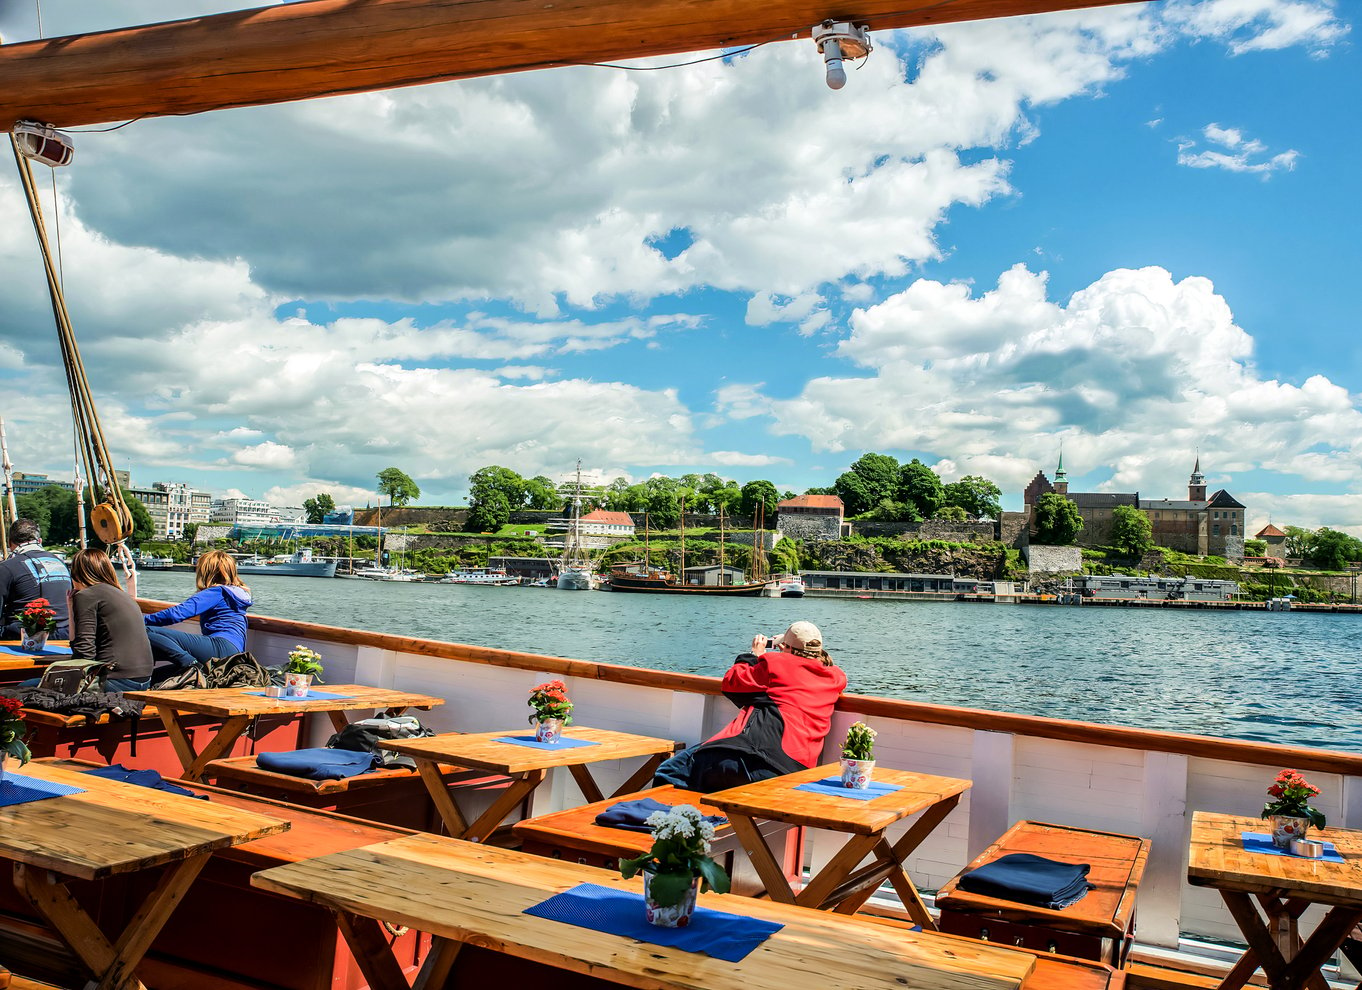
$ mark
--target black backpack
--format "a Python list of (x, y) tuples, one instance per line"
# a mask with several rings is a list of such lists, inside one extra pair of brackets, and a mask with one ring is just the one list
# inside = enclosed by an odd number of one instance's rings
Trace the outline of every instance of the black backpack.
[(243, 652), (222, 658), (210, 658), (203, 666), (208, 688), (257, 687), (268, 687), (271, 683), (270, 673), (248, 652)]
[(384, 768), (399, 767), (416, 770), (416, 762), (411, 758), (378, 746), (378, 740), (412, 739), (432, 736), (436, 733), (412, 716), (394, 716), (387, 718), (373, 718), (356, 721), (333, 735), (327, 742), (327, 747), (376, 754), (382, 759)]

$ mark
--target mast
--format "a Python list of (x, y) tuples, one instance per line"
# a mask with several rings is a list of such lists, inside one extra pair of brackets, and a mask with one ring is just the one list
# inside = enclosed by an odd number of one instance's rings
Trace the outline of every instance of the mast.
[(684, 522), (685, 508), (685, 500), (683, 495), (679, 500), (680, 504), (679, 526), (680, 542), (680, 565), (679, 584), (686, 585), (685, 569), (685, 526)]
[(719, 578), (720, 584), (729, 583), (725, 581), (725, 539), (724, 516), (723, 504), (719, 505), (720, 529), (719, 558), (720, 573)]
[[(0, 418), (0, 467), (3, 471), (3, 478), (8, 510), (8, 522), (11, 523), (18, 518), (12, 478), (12, 465), (8, 452), (3, 416)], [(4, 513), (0, 511), (0, 539), (4, 546), (8, 547), (7, 525)], [(80, 507), (78, 494), (77, 505), (77, 515), (83, 518)]]
[[(20, 120), (74, 126), (285, 102), (544, 68), (732, 47), (811, 36), (811, 29), (837, 10), (822, 0), (754, 0), (739, 5), (725, 0), (570, 0), (532, 4), (517, 0), (458, 2), (426, 0), (311, 0), (130, 28), (0, 46), (0, 129), (8, 130)], [(1110, 5), (1128, 0), (857, 0), (844, 13), (872, 31)], [(817, 73), (818, 56), (809, 45), (810, 73)]]

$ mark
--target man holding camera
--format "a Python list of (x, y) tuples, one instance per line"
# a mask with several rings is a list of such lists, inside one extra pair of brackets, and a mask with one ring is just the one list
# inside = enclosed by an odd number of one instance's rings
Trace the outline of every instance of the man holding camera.
[(753, 638), (751, 652), (740, 654), (722, 680), (723, 693), (741, 712), (715, 736), (670, 758), (658, 768), (653, 785), (669, 784), (686, 789), (709, 793), (813, 767), (818, 761), (835, 705), (848, 680), (823, 648), (821, 632), (811, 622), (794, 622), (781, 637), (772, 639), (760, 634)]

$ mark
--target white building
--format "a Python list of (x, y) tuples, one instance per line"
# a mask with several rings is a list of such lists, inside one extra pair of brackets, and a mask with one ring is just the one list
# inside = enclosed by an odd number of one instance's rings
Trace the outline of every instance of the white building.
[(130, 488), (130, 492), (146, 507), (153, 522), (156, 539), (177, 539), (181, 537), (187, 525), (208, 523), (211, 519), (212, 497), (210, 493), (197, 490), (184, 483), (170, 483), (156, 482), (149, 488)]
[(635, 535), (635, 525), (631, 516), (626, 512), (597, 509), (579, 518), (580, 533), (589, 536), (604, 536), (616, 539), (631, 538)]
[(210, 520), (213, 524), (254, 526), (267, 525), (272, 522), (273, 509), (268, 502), (246, 498), (215, 499), (212, 503)]

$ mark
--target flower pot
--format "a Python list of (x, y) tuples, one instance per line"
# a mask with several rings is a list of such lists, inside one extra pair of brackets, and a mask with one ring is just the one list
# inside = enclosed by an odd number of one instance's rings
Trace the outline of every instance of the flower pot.
[(549, 744), (557, 744), (562, 737), (564, 719), (549, 719), (540, 719), (536, 721), (535, 738), (537, 742)]
[(4, 749), (0, 749), (0, 786), (3, 786), (5, 782), (6, 770), (7, 761), (9, 756), (8, 752)]
[(1311, 823), (1309, 818), (1284, 815), (1270, 815), (1272, 842), (1278, 848), (1289, 850), (1292, 841), (1304, 838)]
[(841, 777), (843, 786), (852, 789), (867, 789), (871, 780), (875, 764), (875, 760), (861, 760), (841, 758)]
[(298, 699), (307, 698), (312, 681), (312, 675), (296, 673), (284, 673), (284, 697)]
[(654, 874), (645, 870), (643, 875), (644, 881), (644, 897), (647, 921), (654, 926), (673, 928), (685, 927), (689, 924), (695, 908), (700, 879), (692, 876), (689, 886), (679, 902), (672, 905), (660, 905), (654, 899), (652, 893), (652, 882)]
[(21, 641), (21, 649), (25, 651), (37, 653), (43, 651), (46, 645), (49, 634), (48, 630), (36, 633), (32, 633), (24, 632)]

